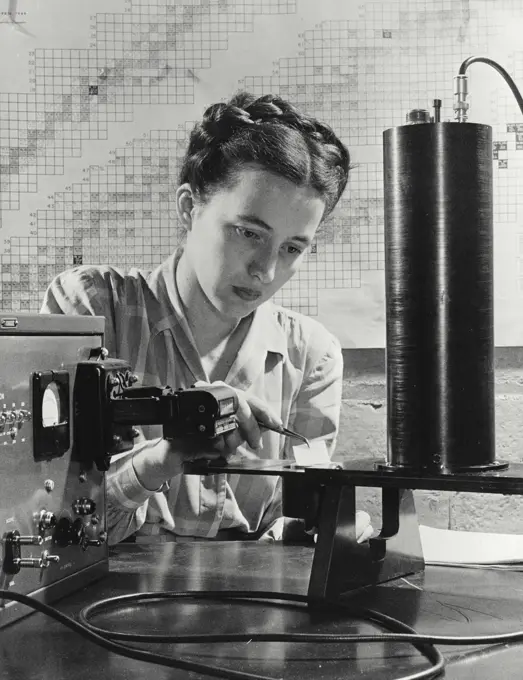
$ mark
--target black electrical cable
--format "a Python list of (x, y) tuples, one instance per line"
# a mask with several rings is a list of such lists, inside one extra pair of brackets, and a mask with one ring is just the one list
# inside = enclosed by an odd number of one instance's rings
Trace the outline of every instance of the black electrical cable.
[(345, 609), (353, 616), (376, 623), (384, 627), (402, 632), (366, 635), (356, 634), (339, 635), (329, 634), (247, 633), (232, 634), (174, 635), (148, 635), (116, 632), (98, 627), (88, 621), (90, 617), (124, 604), (174, 599), (253, 600), (275, 600), (306, 604), (310, 600), (305, 596), (263, 591), (174, 591), (136, 593), (108, 598), (94, 603), (82, 609), (79, 615), (80, 623), (56, 610), (27, 596), (10, 591), (0, 590), (0, 598), (11, 599), (27, 605), (53, 618), (83, 636), (110, 651), (138, 660), (236, 680), (273, 680), (268, 677), (185, 660), (139, 650), (113, 641), (118, 640), (143, 643), (181, 643), (263, 641), (333, 643), (401, 642), (413, 644), (433, 665), (426, 669), (397, 680), (423, 680), (436, 677), (444, 668), (444, 659), (434, 644), (455, 645), (505, 645), (523, 640), (523, 631), (498, 635), (476, 636), (444, 636), (419, 634), (405, 624), (379, 612), (363, 609)]
[(395, 639), (412, 643), (431, 662), (433, 666), (396, 680), (427, 680), (440, 674), (444, 667), (444, 659), (440, 651), (431, 644), (417, 639), (416, 632), (411, 627), (380, 612), (358, 609), (351, 614), (376, 623), (386, 628), (406, 632), (384, 635), (364, 635), (264, 634), (259, 633), (219, 635), (185, 635), (171, 636), (137, 635), (114, 632), (96, 627), (89, 623), (88, 618), (101, 609), (106, 610), (115, 605), (143, 600), (157, 600), (191, 598), (196, 599), (211, 599), (274, 600), (307, 603), (309, 599), (304, 596), (260, 591), (198, 591), (138, 593), (105, 599), (88, 606), (80, 612), (81, 623), (51, 607), (23, 594), (0, 589), (0, 598), (15, 600), (51, 617), (87, 639), (112, 652), (137, 660), (233, 680), (276, 680), (268, 677), (191, 661), (141, 650), (114, 641), (110, 638), (138, 642), (207, 642), (266, 641), (340, 643), (347, 642), (382, 642)]
[(223, 678), (229, 678), (235, 680), (268, 680), (257, 675), (238, 671), (234, 671), (204, 664), (177, 659), (167, 656), (136, 649), (113, 641), (93, 632), (77, 621), (54, 608), (30, 597), (13, 591), (0, 590), (0, 599), (10, 599), (25, 605), (50, 617), (92, 642), (109, 651), (122, 656), (149, 663), (188, 670)]
[(484, 63), (494, 68), (497, 72), (501, 74), (509, 86), (517, 102), (523, 115), (523, 99), (515, 83), (506, 70), (493, 60), (486, 57), (477, 56), (467, 58), (461, 65), (459, 69), (459, 75), (464, 75), (468, 67), (473, 63), (479, 62)]
[[(145, 635), (130, 633), (113, 633), (107, 629), (99, 628), (89, 622), (89, 617), (115, 606), (132, 602), (137, 603), (141, 601), (191, 598), (196, 599), (211, 599), (276, 600), (306, 603), (310, 601), (306, 596), (266, 591), (223, 591), (171, 591), (136, 593), (108, 598), (87, 606), (80, 613), (79, 618), (85, 626), (99, 633), (109, 634), (117, 639), (139, 642), (215, 642), (255, 640), (266, 641), (319, 642), (398, 642), (452, 645), (489, 645), (523, 641), (523, 630), (505, 634), (477, 636), (446, 636), (418, 634), (411, 629), (406, 633), (394, 633), (375, 635), (352, 634), (348, 635), (318, 634), (307, 634), (247, 633), (220, 635), (216, 634), (194, 635)], [(344, 609), (361, 618), (378, 621), (390, 627), (407, 625), (379, 612), (368, 609)]]

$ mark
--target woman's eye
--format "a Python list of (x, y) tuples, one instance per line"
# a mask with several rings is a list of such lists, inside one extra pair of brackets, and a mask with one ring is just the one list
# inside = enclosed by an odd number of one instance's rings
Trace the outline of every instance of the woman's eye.
[(245, 238), (252, 240), (259, 240), (260, 236), (255, 232), (251, 230), (239, 227), (235, 228), (239, 234)]
[(300, 255), (302, 252), (303, 251), (299, 248), (294, 246), (288, 246), (287, 250), (289, 254), (294, 255)]

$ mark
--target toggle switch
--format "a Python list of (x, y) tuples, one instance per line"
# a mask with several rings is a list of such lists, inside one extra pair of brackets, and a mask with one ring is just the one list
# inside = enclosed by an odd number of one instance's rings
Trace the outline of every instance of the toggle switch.
[(44, 568), (44, 564), (42, 558), (17, 558), (13, 559), (13, 563), (15, 567), (19, 570), (22, 568), (33, 568), (40, 569)]
[(42, 545), (44, 538), (40, 535), (29, 536), (13, 535), (10, 540), (14, 543), (20, 545)]
[(61, 558), (57, 555), (49, 554), (49, 552), (45, 550), (42, 554), (41, 559), (43, 564), (43, 568), (47, 568), (51, 564), (55, 563), (59, 563), (60, 559)]
[(99, 547), (106, 543), (107, 537), (107, 532), (103, 531), (102, 531), (98, 534), (97, 538), (85, 540), (85, 546), (88, 547)]
[(60, 562), (60, 557), (56, 555), (49, 554), (48, 551), (44, 551), (39, 558), (15, 558), (13, 561), (15, 567), (22, 568), (33, 568), (44, 569), (48, 568), (51, 564)]

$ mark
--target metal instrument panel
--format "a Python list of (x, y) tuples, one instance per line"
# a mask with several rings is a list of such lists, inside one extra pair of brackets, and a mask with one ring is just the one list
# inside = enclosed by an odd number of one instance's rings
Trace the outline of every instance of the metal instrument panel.
[[(108, 553), (106, 540), (100, 545), (87, 545), (86, 535), (93, 541), (106, 529), (104, 474), (95, 468), (85, 470), (72, 453), (74, 429), (73, 414), (73, 391), (76, 362), (88, 360), (92, 349), (101, 347), (103, 336), (103, 320), (96, 318), (9, 314), (0, 312), (0, 528), (2, 559), (0, 566), (0, 587), (31, 595), (48, 602), (75, 590), (105, 573), (108, 567)], [(45, 393), (41, 423), (35, 423), (33, 417), (33, 373), (61, 372), (69, 382), (68, 403), (62, 403), (52, 390)], [(35, 425), (48, 427), (68, 419), (69, 428), (65, 451), (55, 458), (35, 460)], [(19, 547), (19, 556), (25, 564), (15, 574), (9, 566), (6, 539), (17, 532), (29, 542)], [(28, 613), (28, 609), (13, 602), (4, 602), (0, 609), (0, 626)], [(68, 543), (74, 532), (67, 533), (67, 540), (56, 541), (56, 533), (60, 520), (68, 526), (79, 520), (76, 525), (77, 533), (84, 536), (83, 544)], [(44, 553), (52, 557), (44, 568), (36, 566)], [(6, 328), (2, 323), (5, 318), (19, 321)], [(30, 536), (35, 540), (34, 544), (29, 543)]]

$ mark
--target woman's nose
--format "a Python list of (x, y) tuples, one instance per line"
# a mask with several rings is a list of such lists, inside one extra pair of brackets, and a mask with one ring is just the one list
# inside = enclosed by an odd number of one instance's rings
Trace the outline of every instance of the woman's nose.
[(250, 263), (248, 269), (250, 275), (259, 279), (262, 283), (267, 284), (273, 282), (276, 275), (278, 260), (278, 253), (274, 253), (269, 249), (265, 249), (265, 250), (257, 252)]

